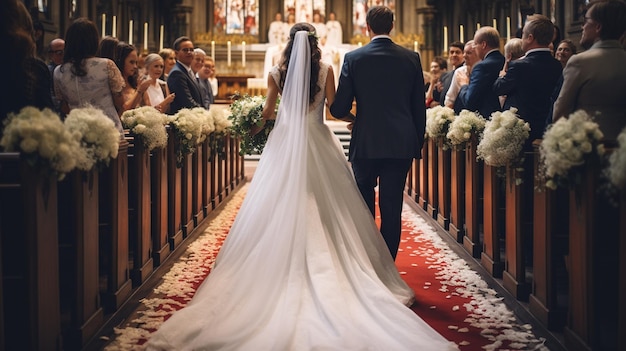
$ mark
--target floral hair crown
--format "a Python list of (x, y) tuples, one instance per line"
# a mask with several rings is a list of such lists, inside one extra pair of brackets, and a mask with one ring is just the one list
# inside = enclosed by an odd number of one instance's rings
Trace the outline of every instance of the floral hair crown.
[(316, 33), (315, 31), (311, 31), (313, 32), (308, 32), (308, 36), (311, 37), (315, 37), (316, 39), (320, 39), (319, 38)]

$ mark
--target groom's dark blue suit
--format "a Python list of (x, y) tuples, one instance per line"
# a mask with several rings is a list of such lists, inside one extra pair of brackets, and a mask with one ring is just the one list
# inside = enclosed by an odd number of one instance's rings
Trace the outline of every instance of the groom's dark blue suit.
[(347, 116), (355, 99), (357, 112), (353, 127), (349, 151), (349, 156), (359, 189), (370, 210), (374, 214), (375, 198), (375, 187), (378, 181), (379, 189), (379, 206), (381, 214), (381, 231), (393, 257), (395, 258), (400, 240), (403, 193), (407, 173), (414, 158), (419, 160), (424, 139), (425, 123), (425, 102), (424, 83), (421, 62), (418, 54), (393, 43), (387, 36), (375, 37), (371, 42), (363, 47), (346, 54), (339, 79), (339, 84), (334, 103), (330, 107), (331, 114), (339, 119)]

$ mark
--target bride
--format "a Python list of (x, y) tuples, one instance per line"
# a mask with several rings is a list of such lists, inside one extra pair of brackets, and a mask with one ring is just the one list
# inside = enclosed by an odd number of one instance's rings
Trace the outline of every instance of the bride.
[(298, 350), (455, 350), (457, 345), (445, 339), (408, 308), (414, 300), (414, 293), (402, 279), (368, 209), (359, 192), (338, 140), (323, 122), (324, 101), (329, 105), (334, 99), (334, 78), (331, 66), (320, 62), (321, 55), (313, 25), (300, 23), (293, 26), (281, 63), (270, 72), (264, 118), (271, 118), (279, 92), (281, 97), (276, 124), (271, 133), (244, 201), (212, 271), (186, 307), (176, 312), (152, 336), (147, 344), (147, 350)]

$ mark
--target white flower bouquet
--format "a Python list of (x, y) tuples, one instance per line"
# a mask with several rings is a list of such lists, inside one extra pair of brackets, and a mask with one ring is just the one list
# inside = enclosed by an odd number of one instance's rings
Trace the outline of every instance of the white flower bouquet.
[(503, 112), (494, 112), (490, 120), (486, 122), (484, 132), (477, 148), (477, 155), (479, 159), (483, 159), (485, 164), (496, 167), (503, 167), (511, 164), (515, 164), (519, 163), (523, 155), (521, 154), (524, 144), (528, 138), (530, 129), (529, 124), (517, 116), (517, 109), (512, 108)]
[(27, 163), (46, 174), (53, 174), (60, 180), (64, 178), (66, 174), (76, 167), (76, 155), (80, 153), (80, 146), (78, 142), (66, 128), (58, 115), (50, 109), (40, 110), (32, 106), (22, 108), (18, 114), (9, 113), (4, 123), (5, 125), (0, 145), (7, 152), (20, 152)]
[(606, 171), (608, 178), (611, 182), (615, 186), (620, 189), (625, 190), (626, 186), (626, 127), (617, 137), (618, 144), (618, 148), (612, 153), (609, 159), (609, 165)]
[(262, 111), (266, 100), (266, 96), (255, 96), (243, 95), (233, 102), (230, 106), (231, 115), (227, 118), (232, 121), (232, 125), (230, 129), (233, 136), (240, 138), (240, 154), (260, 154), (264, 147), (268, 137), (274, 125), (274, 121), (270, 120), (266, 121), (263, 130), (252, 136), (250, 131), (255, 127), (259, 127), (263, 125)]
[(113, 121), (106, 116), (102, 110), (89, 106), (87, 107), (72, 109), (66, 117), (64, 123), (69, 132), (74, 136), (81, 146), (81, 152), (77, 154), (77, 168), (86, 171), (90, 170), (97, 165), (108, 165), (111, 158), (117, 158), (121, 136)]
[(582, 165), (594, 158), (598, 159), (604, 152), (604, 146), (600, 142), (604, 135), (600, 130), (598, 124), (592, 121), (590, 116), (582, 109), (573, 113), (567, 118), (562, 118), (552, 124), (544, 134), (540, 149), (540, 154), (542, 165), (540, 176), (544, 178), (546, 187), (554, 190), (559, 186), (567, 187), (572, 186), (580, 182)]
[(426, 133), (430, 139), (442, 139), (444, 142), (444, 149), (449, 148), (449, 143), (446, 137), (450, 125), (455, 119), (454, 110), (448, 107), (441, 106), (437, 106), (426, 110)]
[(214, 132), (220, 134), (225, 134), (232, 125), (232, 121), (228, 118), (231, 114), (229, 109), (224, 108), (220, 108), (216, 106), (212, 106), (209, 110), (209, 115), (210, 113), (214, 126)]
[(178, 165), (180, 166), (184, 156), (192, 153), (196, 150), (197, 146), (203, 142), (210, 133), (214, 131), (214, 126), (211, 117), (206, 109), (200, 107), (191, 109), (186, 108), (182, 109), (173, 116), (169, 117), (170, 123), (176, 134), (180, 143), (177, 152), (177, 157)]
[(150, 151), (156, 148), (164, 148), (167, 144), (167, 135), (166, 126), (168, 123), (168, 117), (151, 106), (145, 106), (133, 109), (124, 112), (121, 117), (124, 128), (128, 129), (142, 140), (143, 144), (149, 152)]
[(478, 138), (484, 130), (487, 121), (480, 114), (464, 109), (459, 114), (451, 123), (448, 128), (448, 132), (446, 136), (448, 139), (450, 144), (462, 147), (470, 140), (472, 136), (476, 136)]

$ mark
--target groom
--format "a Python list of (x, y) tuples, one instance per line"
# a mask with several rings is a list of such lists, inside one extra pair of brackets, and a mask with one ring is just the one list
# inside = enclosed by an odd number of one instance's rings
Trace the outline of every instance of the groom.
[[(421, 61), (418, 54), (393, 43), (389, 35), (393, 27), (394, 19), (393, 11), (386, 6), (377, 6), (369, 9), (366, 18), (367, 29), (371, 40), (369, 44), (346, 54), (342, 68), (335, 100), (330, 107), (330, 111), (333, 116), (349, 116), (340, 119), (353, 122), (352, 136), (349, 151), (349, 157), (358, 187), (371, 212), (375, 214), (375, 186), (379, 184), (379, 207), (381, 215), (381, 232), (394, 259), (396, 257), (401, 235), (401, 217), (405, 180), (413, 159), (420, 159), (424, 135), (426, 117), (424, 83)], [(349, 113), (355, 98), (357, 113), (353, 118)]]

